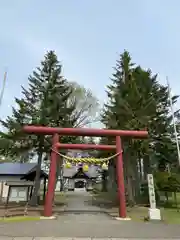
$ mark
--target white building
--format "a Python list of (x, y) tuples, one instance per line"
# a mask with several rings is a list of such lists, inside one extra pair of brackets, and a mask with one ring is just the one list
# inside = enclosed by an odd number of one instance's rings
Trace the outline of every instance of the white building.
[[(30, 195), (32, 191), (32, 188), (34, 181), (36, 173), (36, 169), (37, 165), (36, 163), (11, 163), (7, 162), (9, 163), (0, 163), (0, 201), (6, 201), (8, 196), (9, 188), (10, 190), (9, 197), (9, 201), (17, 202), (22, 201), (27, 201), (28, 195), (29, 194)], [(48, 176), (45, 172), (41, 170), (41, 179), (44, 179), (44, 196), (46, 190), (45, 188), (46, 184), (46, 180)]]

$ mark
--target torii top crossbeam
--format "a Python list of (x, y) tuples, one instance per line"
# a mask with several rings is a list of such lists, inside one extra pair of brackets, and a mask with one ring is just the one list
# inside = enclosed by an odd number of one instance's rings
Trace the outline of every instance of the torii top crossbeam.
[(143, 138), (147, 138), (148, 134), (148, 132), (146, 131), (136, 131), (130, 130), (132, 131), (126, 130), (115, 130), (105, 129), (77, 128), (58, 128), (39, 126), (34, 126), (30, 125), (32, 126), (24, 126), (23, 129), (24, 132), (33, 134), (37, 134), (52, 135), (57, 133), (61, 135), (78, 136), (98, 136), (96, 137), (105, 136), (121, 136), (128, 137)]

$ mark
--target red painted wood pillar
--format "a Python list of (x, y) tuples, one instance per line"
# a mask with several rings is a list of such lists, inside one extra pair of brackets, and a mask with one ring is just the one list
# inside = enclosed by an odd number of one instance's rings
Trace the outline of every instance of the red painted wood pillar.
[[(52, 208), (54, 196), (55, 185), (56, 181), (56, 170), (58, 154), (57, 155), (58, 150), (56, 146), (56, 145), (59, 141), (59, 135), (54, 133), (52, 143), (52, 148), (50, 160), (50, 168), (48, 182), (48, 188), (45, 201), (44, 211), (44, 215), (45, 217), (49, 217), (52, 216)], [(56, 151), (53, 151), (54, 150)]]
[(126, 218), (126, 203), (125, 194), (124, 177), (123, 164), (122, 147), (121, 140), (120, 136), (116, 136), (116, 152), (119, 153), (117, 157), (116, 163), (117, 179), (118, 194), (119, 202), (119, 217), (122, 218)]

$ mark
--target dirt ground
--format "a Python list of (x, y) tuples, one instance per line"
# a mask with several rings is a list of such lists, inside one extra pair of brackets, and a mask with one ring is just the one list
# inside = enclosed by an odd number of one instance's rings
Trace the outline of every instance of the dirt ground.
[[(42, 216), (43, 214), (44, 208), (44, 204), (41, 198), (40, 204), (36, 207), (27, 206), (27, 203), (25, 202), (19, 202), (21, 203), (13, 202), (9, 202), (7, 207), (6, 208), (5, 203), (0, 202), (0, 218), (4, 217), (21, 216), (27, 215), (30, 216)], [(53, 212), (55, 213), (62, 210), (63, 208), (66, 204), (66, 198), (64, 194), (58, 192), (56, 193), (55, 194), (55, 203), (53, 208)]]
[[(22, 216), (26, 215), (29, 216), (43, 216), (44, 206), (45, 205), (40, 205), (35, 207), (27, 206), (26, 203), (19, 203), (21, 204), (16, 203), (12, 203), (7, 206), (6, 208), (4, 204), (0, 204), (0, 218), (5, 217)], [(66, 205), (62, 204), (55, 204), (53, 208), (53, 212), (55, 213), (61, 210)]]
[(3, 204), (0, 204), (0, 217), (18, 216), (28, 215), (33, 216), (38, 216), (42, 215), (43, 211), (43, 207), (42, 205), (35, 207), (26, 206), (26, 203), (19, 203), (21, 204), (15, 203), (10, 203), (7, 207)]

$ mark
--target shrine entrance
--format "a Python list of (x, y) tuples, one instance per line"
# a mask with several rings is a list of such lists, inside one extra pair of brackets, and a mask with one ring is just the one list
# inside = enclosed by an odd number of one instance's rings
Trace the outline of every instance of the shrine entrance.
[(89, 178), (84, 172), (82, 167), (80, 167), (77, 172), (76, 172), (72, 178), (74, 181), (74, 189), (79, 189), (79, 188), (83, 189), (81, 188), (86, 188), (87, 183), (89, 179)]
[[(30, 134), (34, 134), (53, 135), (52, 144), (50, 163), (50, 167), (48, 183), (48, 188), (44, 208), (44, 216), (48, 217), (52, 216), (53, 200), (54, 196), (54, 192), (56, 180), (56, 162), (58, 158), (59, 149), (78, 149), (85, 150), (89, 149), (104, 150), (112, 150), (116, 151), (116, 164), (117, 184), (118, 188), (119, 208), (119, 218), (126, 218), (126, 210), (125, 189), (124, 184), (123, 161), (123, 152), (122, 148), (121, 137), (147, 138), (149, 132), (145, 131), (133, 131), (117, 130), (99, 129), (77, 128), (56, 128), (40, 126), (24, 126), (23, 131)], [(100, 137), (107, 136), (116, 137), (116, 145), (107, 145), (85, 144), (61, 144), (59, 137), (64, 135), (75, 136), (89, 136)]]
[(85, 182), (81, 180), (77, 180), (79, 181), (75, 181), (75, 189), (78, 188), (85, 188)]

